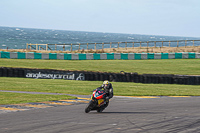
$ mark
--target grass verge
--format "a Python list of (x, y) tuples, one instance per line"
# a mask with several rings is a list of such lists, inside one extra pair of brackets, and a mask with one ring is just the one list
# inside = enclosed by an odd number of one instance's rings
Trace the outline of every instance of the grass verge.
[(58, 100), (71, 99), (75, 98), (75, 97), (64, 95), (52, 95), (36, 94), (26, 94), (6, 92), (0, 92), (0, 105), (14, 104), (25, 103), (37, 102), (52, 101)]
[(114, 72), (119, 73), (120, 71), (131, 72), (136, 72), (140, 74), (170, 74), (191, 75), (200, 75), (200, 59), (177, 59), (155, 60), (40, 60), (20, 59), (0, 59), (0, 67), (8, 67), (29, 68), (49, 69), (68, 70), (74, 70), (93, 71), (110, 72)]
[[(0, 77), (0, 86), (1, 90), (19, 91), (40, 92), (61, 93), (67, 94), (71, 94), (90, 95), (92, 90), (100, 86), (103, 83), (100, 81), (80, 81), (70, 80), (48, 79), (36, 79), (20, 78), (16, 78)], [(114, 90), (114, 95), (129, 96), (200, 96), (200, 86), (198, 85), (187, 85), (165, 84), (146, 84), (127, 82), (112, 82)], [(20, 94), (15, 94), (15, 96), (12, 96), (11, 93), (3, 93), (3, 95), (6, 94), (3, 98), (9, 100), (14, 101), (18, 101), (15, 99), (19, 98), (18, 102), (19, 101), (26, 102), (37, 100), (36, 95), (26, 94), (25, 98), (26, 97), (31, 99), (27, 100), (21, 100), (24, 98), (20, 98)], [(43, 101), (54, 100), (51, 98), (59, 98), (55, 100), (62, 99), (70, 98), (70, 97), (59, 95), (60, 96), (43, 95), (38, 95), (38, 98), (42, 97), (41, 101)], [(0, 104), (3, 104), (1, 103), (2, 99), (0, 99)], [(49, 96), (49, 99), (47, 99), (48, 97)]]

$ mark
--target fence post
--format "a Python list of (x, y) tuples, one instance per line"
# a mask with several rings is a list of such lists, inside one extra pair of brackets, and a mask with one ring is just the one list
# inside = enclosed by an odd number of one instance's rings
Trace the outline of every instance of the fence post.
[(162, 42), (162, 48), (163, 46), (163, 40)]
[(156, 41), (154, 41), (154, 47), (156, 47)]
[(102, 43), (102, 51), (104, 48), (104, 43)]
[(55, 44), (55, 52), (57, 49), (57, 44)]
[(148, 47), (149, 41), (147, 41), (147, 54), (148, 52)]
[(187, 40), (185, 40), (185, 48), (187, 44)]
[(133, 49), (134, 47), (134, 41), (133, 43)]
[(110, 50), (112, 46), (112, 42), (110, 42)]
[(95, 44), (95, 51), (96, 49), (96, 42)]
[(71, 53), (72, 51), (72, 42), (71, 44)]
[(46, 44), (46, 51), (48, 51), (48, 44)]
[(140, 42), (140, 49), (141, 47), (141, 40)]
[(87, 51), (88, 49), (88, 42), (87, 44)]
[(119, 48), (119, 41), (118, 43), (118, 50)]
[(80, 51), (80, 44), (79, 42), (79, 47), (78, 51)]
[(179, 47), (179, 41), (177, 41), (177, 47)]
[(28, 50), (28, 42), (26, 45), (26, 49)]
[(193, 41), (193, 48), (194, 46), (194, 39)]

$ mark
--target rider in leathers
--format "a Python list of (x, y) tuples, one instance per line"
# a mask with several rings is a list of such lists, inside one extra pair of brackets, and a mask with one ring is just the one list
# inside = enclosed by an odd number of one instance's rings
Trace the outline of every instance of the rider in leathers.
[(105, 109), (107, 107), (109, 103), (109, 98), (110, 100), (113, 96), (113, 88), (111, 83), (109, 83), (108, 79), (107, 81), (106, 79), (100, 87), (101, 88), (103, 88), (106, 93), (105, 99), (106, 101), (106, 103), (104, 107)]

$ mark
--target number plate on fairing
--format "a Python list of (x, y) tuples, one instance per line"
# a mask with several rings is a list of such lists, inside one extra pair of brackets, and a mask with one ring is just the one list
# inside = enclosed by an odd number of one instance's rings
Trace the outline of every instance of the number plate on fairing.
[(99, 98), (98, 103), (99, 106), (103, 104), (104, 103), (104, 99), (100, 99)]

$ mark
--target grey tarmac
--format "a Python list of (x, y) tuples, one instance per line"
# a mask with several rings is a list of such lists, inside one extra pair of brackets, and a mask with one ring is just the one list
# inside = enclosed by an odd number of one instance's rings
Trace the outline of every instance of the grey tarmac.
[(109, 106), (101, 113), (97, 113), (96, 111), (92, 111), (89, 113), (85, 113), (84, 110), (87, 103), (79, 104), (62, 106), (58, 106), (49, 108), (42, 108), (23, 111), (4, 113), (0, 114), (0, 132), (3, 133), (96, 133), (94, 132), (103, 133), (200, 133), (200, 97), (170, 97), (148, 98), (117, 97), (114, 97), (110, 102)]

